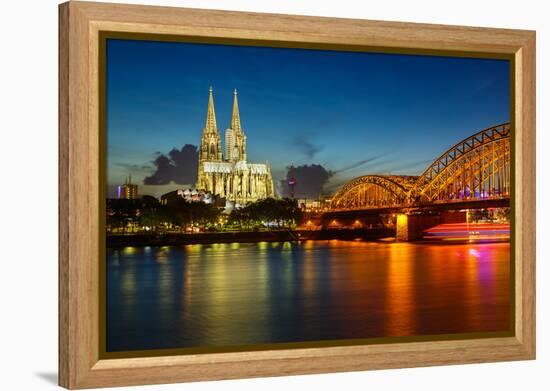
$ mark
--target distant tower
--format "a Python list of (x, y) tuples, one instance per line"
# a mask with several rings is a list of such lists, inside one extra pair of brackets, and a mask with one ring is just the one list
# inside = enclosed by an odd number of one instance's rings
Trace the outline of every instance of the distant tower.
[(296, 180), (294, 177), (289, 178), (287, 183), (288, 183), (290, 190), (290, 198), (293, 199), (294, 199), (295, 193), (295, 186), (297, 181)]
[(231, 157), (232, 153), (235, 143), (234, 133), (233, 129), (229, 128), (227, 128), (225, 134), (225, 160), (228, 161), (232, 161)]
[(138, 187), (136, 184), (132, 184), (131, 181), (131, 176), (129, 176), (129, 177), (125, 179), (125, 183), (123, 185), (119, 185), (117, 188), (117, 198), (120, 199), (134, 199), (138, 198)]
[(230, 126), (226, 131), (225, 139), (226, 143), (225, 148), (226, 150), (225, 155), (225, 159), (230, 162), (245, 161), (247, 160), (246, 145), (246, 137), (242, 128), (241, 123), (237, 95), (237, 91), (235, 88), (234, 93), (233, 108)]

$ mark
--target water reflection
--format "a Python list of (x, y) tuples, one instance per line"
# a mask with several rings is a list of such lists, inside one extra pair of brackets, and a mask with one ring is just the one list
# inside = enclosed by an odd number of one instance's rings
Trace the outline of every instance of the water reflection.
[(396, 243), (372, 243), (330, 240), (303, 242), (195, 245), (175, 247), (130, 247), (119, 250), (108, 250), (107, 287), (107, 342), (109, 351), (208, 346), (228, 346), (284, 342), (507, 330), (509, 326), (509, 262), (510, 246), (506, 243), (447, 245)]

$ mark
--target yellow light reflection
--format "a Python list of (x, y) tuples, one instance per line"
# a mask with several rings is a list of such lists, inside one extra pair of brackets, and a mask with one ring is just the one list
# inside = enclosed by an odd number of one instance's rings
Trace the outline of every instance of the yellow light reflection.
[(187, 252), (192, 253), (197, 253), (201, 251), (203, 246), (202, 244), (192, 244), (190, 245), (186, 245), (185, 248)]
[(388, 319), (387, 330), (388, 336), (413, 335), (415, 331), (415, 325), (414, 310), (415, 306), (414, 299), (414, 282), (413, 270), (414, 260), (409, 257), (411, 253), (410, 248), (411, 244), (405, 243), (397, 243), (392, 245), (389, 255), (390, 257), (388, 265), (388, 282), (387, 287), (388, 291), (387, 302)]
[(128, 246), (123, 248), (123, 254), (126, 255), (132, 255), (136, 253), (137, 252), (137, 248), (136, 247)]

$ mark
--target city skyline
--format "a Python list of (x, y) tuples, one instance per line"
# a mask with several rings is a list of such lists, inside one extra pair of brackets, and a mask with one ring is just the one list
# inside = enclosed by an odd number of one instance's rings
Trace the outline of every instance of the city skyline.
[[(121, 353), (160, 349), (239, 349), (246, 346), (319, 341), (338, 344), (343, 340), (358, 339), (444, 336), (508, 332), (513, 325), (513, 298), (510, 293), (514, 191), (512, 184), (513, 126), (510, 122), (510, 62), (505, 60), (123, 40), (108, 40), (106, 73), (107, 169), (110, 194), (105, 202), (106, 284), (106, 353)], [(111, 190), (128, 178), (115, 197)]]
[(185, 145), (198, 146), (205, 122), (209, 86), (213, 85), (219, 131), (223, 135), (230, 122), (233, 90), (238, 89), (243, 130), (254, 142), (249, 148), (249, 160), (270, 162), (276, 186), (285, 177), (287, 166), (316, 165), (323, 167), (329, 175), (323, 184), (326, 190), (335, 190), (338, 185), (366, 172), (418, 175), (434, 159), (455, 143), (477, 131), (509, 120), (509, 62), (505, 60), (479, 59), (289, 49), (122, 40), (109, 40), (107, 47), (107, 143), (108, 191), (111, 196), (124, 177), (131, 175), (140, 186), (140, 193), (158, 196), (175, 188), (192, 187), (195, 183), (143, 184), (143, 180), (156, 174), (155, 160), (176, 148), (183, 158)]

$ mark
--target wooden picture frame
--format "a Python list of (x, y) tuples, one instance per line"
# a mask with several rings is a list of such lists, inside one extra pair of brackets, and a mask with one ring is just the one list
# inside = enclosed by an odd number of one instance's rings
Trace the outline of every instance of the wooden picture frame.
[[(535, 355), (535, 33), (531, 31), (281, 15), (71, 1), (59, 7), (59, 384), (70, 389), (301, 374), (533, 359)], [(460, 55), (504, 55), (512, 60), (514, 110), (511, 116), (516, 158), (512, 166), (515, 174), (514, 235), (512, 240), (515, 286), (515, 335), (506, 337), (256, 351), (252, 352), (212, 353), (172, 356), (102, 359), (99, 353), (100, 334), (98, 326), (103, 316), (100, 312), (100, 250), (104, 240), (100, 234), (100, 175), (102, 168), (99, 104), (99, 36), (102, 31), (190, 36), (203, 41), (246, 41), (281, 46), (316, 48), (337, 47), (371, 51)]]

